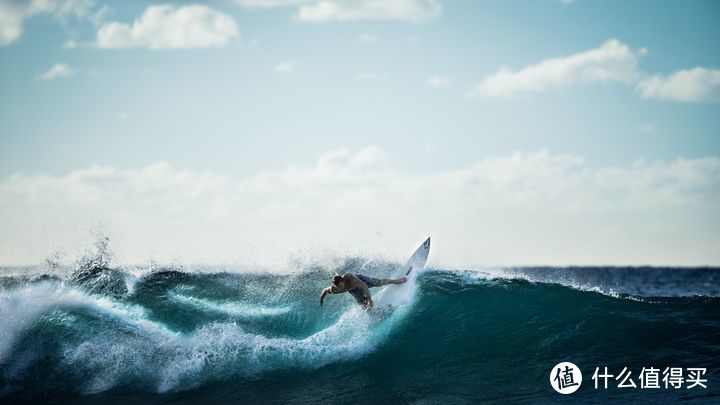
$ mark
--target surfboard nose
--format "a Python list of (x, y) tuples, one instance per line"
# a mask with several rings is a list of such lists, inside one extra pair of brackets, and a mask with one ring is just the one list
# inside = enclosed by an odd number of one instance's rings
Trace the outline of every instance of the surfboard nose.
[(430, 247), (430, 242), (431, 238), (429, 237), (423, 242), (423, 246), (425, 249), (429, 249)]

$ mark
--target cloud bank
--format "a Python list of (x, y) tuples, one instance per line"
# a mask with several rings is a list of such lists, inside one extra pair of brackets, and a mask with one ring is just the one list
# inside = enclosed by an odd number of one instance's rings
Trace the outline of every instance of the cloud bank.
[(361, 254), (399, 259), (428, 234), (434, 235), (437, 249), (433, 257), (436, 263), (464, 265), (503, 264), (719, 264), (717, 227), (720, 223), (720, 160), (716, 157), (636, 162), (628, 166), (594, 167), (578, 156), (539, 151), (484, 158), (463, 167), (428, 173), (411, 173), (392, 167), (388, 152), (374, 147), (359, 150), (339, 149), (322, 154), (312, 166), (293, 165), (240, 178), (216, 173), (181, 170), (161, 161), (138, 170), (122, 170), (108, 166), (92, 166), (60, 176), (16, 174), (0, 181), (1, 263), (39, 262), (57, 250), (70, 253), (83, 246), (86, 231), (101, 222), (109, 225), (119, 258), (135, 263), (150, 259), (201, 263), (273, 259), (292, 252)]

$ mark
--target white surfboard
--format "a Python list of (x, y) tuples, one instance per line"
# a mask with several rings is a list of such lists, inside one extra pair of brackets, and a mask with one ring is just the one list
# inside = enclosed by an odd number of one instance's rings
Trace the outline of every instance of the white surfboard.
[(395, 307), (406, 303), (410, 301), (414, 295), (417, 276), (423, 269), (426, 263), (429, 254), (430, 244), (430, 237), (428, 237), (416, 250), (404, 266), (398, 269), (390, 278), (395, 278), (406, 277), (408, 281), (399, 285), (390, 285), (385, 288), (375, 301), (376, 306), (383, 307)]

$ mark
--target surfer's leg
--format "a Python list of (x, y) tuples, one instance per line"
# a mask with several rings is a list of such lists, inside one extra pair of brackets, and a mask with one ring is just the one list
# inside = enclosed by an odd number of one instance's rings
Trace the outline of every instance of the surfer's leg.
[(394, 279), (383, 279), (379, 282), (382, 283), (379, 285), (397, 284), (401, 284), (407, 281), (408, 280), (404, 277), (400, 277), (402, 278)]
[(357, 274), (357, 277), (366, 284), (368, 288), (377, 287), (382, 285), (383, 280), (378, 279), (376, 278), (365, 276), (361, 274)]

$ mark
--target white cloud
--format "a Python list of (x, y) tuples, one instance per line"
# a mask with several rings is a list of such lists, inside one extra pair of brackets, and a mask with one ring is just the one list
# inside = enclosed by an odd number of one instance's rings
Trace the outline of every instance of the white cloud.
[(690, 69), (678, 71), (668, 76), (654, 75), (646, 78), (640, 81), (637, 86), (637, 90), (644, 98), (684, 102), (693, 102), (720, 101), (720, 70), (716, 69), (709, 69), (701, 67), (697, 67)]
[(20, 7), (18, 3), (5, 0), (5, 1), (0, 2), (0, 45), (8, 44), (16, 40), (21, 36), (23, 29), (23, 23), (25, 18), (29, 17), (27, 14), (27, 9)]
[(61, 63), (57, 63), (43, 73), (38, 75), (37, 78), (39, 80), (51, 80), (61, 78), (65, 78), (70, 77), (76, 74), (76, 71), (68, 65)]
[(637, 68), (640, 57), (646, 53), (645, 49), (634, 51), (628, 46), (616, 40), (612, 39), (604, 43), (600, 47), (565, 57), (548, 59), (515, 71), (502, 67), (498, 72), (483, 79), (473, 93), (487, 97), (509, 98), (519, 93), (541, 92), (555, 89), (559, 89), (572, 85), (591, 83), (618, 83), (631, 84), (635, 82), (639, 76)]
[(358, 36), (357, 42), (365, 44), (370, 44), (379, 42), (381, 38), (379, 36), (366, 32)]
[(451, 77), (435, 75), (437, 76), (432, 76), (427, 79), (427, 82), (429, 86), (436, 88), (445, 88), (451, 85), (452, 81)]
[(278, 73), (285, 74), (289, 74), (294, 73), (296, 69), (295, 62), (293, 61), (286, 61), (280, 63), (276, 65), (274, 70)]
[(0, 45), (7, 45), (19, 39), (23, 32), (23, 27), (25, 20), (40, 14), (49, 14), (55, 18), (63, 20), (71, 17), (94, 20), (97, 14), (93, 10), (95, 5), (93, 0), (27, 0), (23, 1), (9, 0), (0, 0)]
[(311, 22), (366, 20), (399, 20), (415, 22), (422, 22), (439, 16), (442, 12), (442, 7), (438, 0), (395, 0), (391, 1), (383, 0), (325, 0), (307, 4), (301, 5), (295, 18), (300, 21)]
[(208, 172), (182, 170), (161, 162), (138, 170), (122, 170), (108, 166), (93, 166), (61, 176), (16, 174), (0, 181), (0, 248), (5, 262), (38, 262), (59, 248), (70, 254), (81, 245), (77, 229), (90, 228), (99, 221), (108, 224), (113, 237), (113, 247), (121, 260), (139, 263), (149, 258), (189, 262), (245, 259), (249, 248), (259, 261), (302, 249), (320, 248), (322, 252), (355, 252), (358, 247), (373, 255), (403, 255), (407, 248), (431, 233), (438, 243), (432, 260), (487, 265), (488, 255), (500, 263), (719, 264), (720, 260), (717, 213), (720, 208), (720, 159), (714, 157), (660, 161), (640, 161), (624, 166), (594, 167), (578, 156), (539, 152), (518, 152), (505, 156), (487, 157), (454, 169), (414, 172), (400, 170), (384, 150), (374, 147), (357, 150), (342, 148), (324, 153), (311, 165), (294, 165), (239, 178)]
[(238, 26), (232, 17), (208, 7), (201, 5), (190, 5), (178, 7), (171, 5), (157, 5), (148, 7), (141, 16), (131, 24), (116, 22), (104, 23), (99, 29), (97, 35), (97, 47), (106, 49), (123, 48), (172, 49), (187, 48), (222, 47), (229, 41), (238, 36)]

